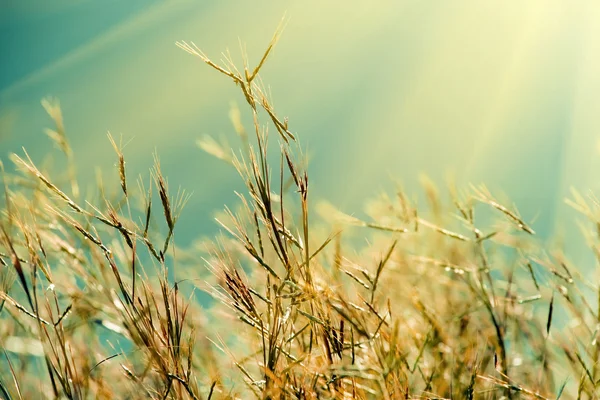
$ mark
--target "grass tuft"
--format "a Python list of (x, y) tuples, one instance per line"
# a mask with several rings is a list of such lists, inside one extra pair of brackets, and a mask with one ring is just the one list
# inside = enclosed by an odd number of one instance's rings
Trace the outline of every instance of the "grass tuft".
[[(459, 193), (451, 187), (448, 202), (428, 179), (422, 179), (429, 208), (418, 208), (403, 191), (377, 198), (364, 221), (323, 203), (314, 204), (305, 160), (297, 136), (275, 109), (259, 74), (280, 36), (280, 28), (253, 69), (245, 57), (241, 72), (228, 57), (216, 64), (193, 43), (177, 42), (178, 46), (239, 86), (253, 124), (250, 130), (242, 124), (242, 110), (233, 106), (230, 116), (242, 148), (238, 152), (213, 139), (203, 137), (198, 146), (236, 167), (246, 187), (236, 206), (227, 207), (217, 220), (224, 232), (200, 253), (173, 245), (177, 223), (189, 196), (181, 190), (173, 197), (157, 157), (147, 176), (139, 178), (137, 186), (128, 184), (124, 147), (107, 134), (116, 154), (118, 196), (108, 199), (104, 190), (86, 198), (79, 190), (73, 165), (66, 183), (36, 165), (26, 152), (11, 157), (19, 170), (13, 174), (2, 170), (5, 203), (0, 214), (0, 342), (6, 362), (0, 362), (0, 396), (7, 398), (287, 399), (595, 399), (600, 389), (599, 285), (556, 247), (544, 243), (516, 208), (500, 203), (484, 185)], [(574, 191), (570, 205), (583, 215), (583, 238), (599, 261), (600, 202)], [(72, 155), (59, 103), (51, 99), (42, 102), (56, 127), (46, 132), (72, 165)], [(213, 303), (199, 304), (199, 292), (210, 293)], [(276, 131), (277, 146), (269, 146), (269, 129)], [(164, 216), (164, 224), (155, 223), (156, 214)], [(364, 238), (367, 245), (357, 244), (356, 236)]]

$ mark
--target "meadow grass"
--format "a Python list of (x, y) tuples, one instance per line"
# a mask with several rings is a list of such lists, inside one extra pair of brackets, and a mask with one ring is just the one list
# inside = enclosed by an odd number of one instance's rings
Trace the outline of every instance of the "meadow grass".
[[(46, 132), (64, 154), (69, 166), (64, 177), (54, 179), (25, 153), (11, 157), (20, 172), (3, 174), (4, 203), (0, 231), (0, 397), (10, 399), (50, 398), (303, 399), (521, 399), (597, 398), (600, 376), (598, 332), (600, 293), (597, 282), (584, 276), (559, 249), (544, 244), (515, 208), (507, 206), (481, 185), (460, 191), (451, 186), (443, 197), (432, 184), (424, 184), (428, 207), (417, 207), (402, 190), (374, 199), (367, 220), (361, 220), (310, 197), (306, 160), (286, 118), (279, 117), (259, 75), (277, 40), (276, 34), (257, 66), (251, 68), (245, 58), (239, 70), (228, 55), (223, 63), (214, 63), (195, 44), (182, 42), (177, 45), (233, 82), (241, 90), (254, 125), (247, 131), (236, 108), (230, 114), (242, 148), (236, 152), (206, 138), (199, 142), (200, 147), (236, 167), (246, 186), (237, 206), (226, 209), (217, 220), (225, 234), (208, 243), (201, 254), (176, 247), (173, 241), (178, 219), (188, 197), (183, 191), (174, 195), (162, 173), (158, 155), (148, 177), (131, 183), (121, 145), (111, 136), (107, 137), (116, 151), (118, 194), (109, 195), (99, 181), (97, 194), (83, 198), (58, 102), (46, 99), (43, 104), (56, 126)], [(600, 201), (574, 193), (569, 203), (587, 219), (581, 228), (590, 250), (599, 257)], [(200, 291), (211, 293), (214, 303), (202, 305), (196, 300)]]

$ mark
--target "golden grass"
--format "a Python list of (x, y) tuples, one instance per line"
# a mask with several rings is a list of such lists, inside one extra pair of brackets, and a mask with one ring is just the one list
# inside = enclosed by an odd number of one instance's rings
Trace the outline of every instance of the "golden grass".
[[(259, 75), (277, 40), (277, 33), (255, 69), (245, 61), (241, 72), (228, 57), (222, 65), (212, 62), (196, 45), (182, 42), (177, 45), (234, 82), (241, 90), (253, 119), (254, 136), (246, 133), (237, 107), (230, 113), (243, 148), (239, 154), (207, 138), (198, 144), (238, 169), (247, 191), (239, 194), (240, 205), (218, 219), (226, 235), (212, 244), (204, 255), (188, 254), (172, 245), (177, 220), (188, 197), (182, 192), (172, 196), (157, 156), (146, 186), (140, 178), (138, 191), (129, 185), (123, 148), (109, 135), (117, 157), (120, 194), (109, 200), (103, 191), (95, 200), (82, 201), (58, 102), (43, 102), (57, 127), (47, 133), (65, 154), (70, 165), (66, 183), (59, 184), (28, 157), (13, 156), (20, 175), (3, 173), (5, 201), (1, 216), (0, 264), (0, 396), (7, 398), (91, 398), (214, 399), (227, 398), (295, 399), (534, 398), (538, 399), (597, 398), (600, 377), (598, 331), (600, 324), (600, 292), (596, 281), (584, 278), (560, 251), (545, 247), (518, 211), (502, 204), (484, 187), (473, 187), (461, 194), (451, 187), (452, 204), (445, 204), (431, 183), (424, 186), (432, 210), (418, 209), (402, 191), (378, 199), (367, 222), (348, 215), (322, 202), (313, 213), (305, 161), (287, 120), (277, 115)], [(571, 204), (589, 220), (583, 232), (591, 250), (599, 257), (600, 201), (574, 193)], [(268, 128), (277, 130), (279, 165), (269, 164)], [(198, 289), (211, 293), (216, 303), (202, 309), (195, 297)], [(368, 239), (369, 246), (359, 246), (345, 237), (354, 230)], [(494, 213), (499, 221), (481, 226), (475, 216)]]

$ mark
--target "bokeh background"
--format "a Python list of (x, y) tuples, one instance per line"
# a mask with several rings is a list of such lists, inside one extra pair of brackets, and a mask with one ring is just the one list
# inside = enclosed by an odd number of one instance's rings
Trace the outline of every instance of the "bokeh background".
[[(3, 0), (0, 4), (0, 158), (7, 164), (8, 154), (26, 148), (34, 160), (41, 161), (52, 144), (42, 131), (52, 123), (39, 103), (47, 95), (59, 98), (83, 183), (92, 182), (97, 167), (117, 182), (114, 155), (105, 133), (123, 138), (130, 174), (146, 171), (152, 162), (152, 153), (157, 149), (171, 188), (182, 187), (194, 192), (181, 221), (177, 240), (185, 246), (198, 233), (209, 234), (217, 229), (210, 215), (234, 199), (233, 190), (241, 184), (234, 169), (202, 152), (194, 143), (204, 134), (234, 136), (228, 117), (230, 101), (244, 104), (233, 84), (174, 45), (177, 40), (193, 41), (215, 59), (228, 48), (238, 61), (242, 41), (253, 63), (257, 62), (284, 14), (288, 20), (284, 33), (261, 76), (271, 87), (277, 110), (290, 118), (291, 130), (296, 133), (311, 159), (313, 198), (326, 199), (348, 213), (360, 213), (366, 201), (380, 190), (393, 190), (393, 180), (400, 180), (408, 192), (417, 192), (419, 174), (425, 173), (441, 185), (450, 174), (460, 186), (481, 182), (508, 195), (544, 238), (557, 233), (569, 238), (576, 229), (564, 200), (572, 186), (582, 191), (598, 188), (600, 116), (600, 7), (596, 2), (575, 0), (486, 1), (460, 0), (441, 2), (415, 0), (339, 1), (127, 0)], [(576, 258), (581, 240), (574, 244)]]

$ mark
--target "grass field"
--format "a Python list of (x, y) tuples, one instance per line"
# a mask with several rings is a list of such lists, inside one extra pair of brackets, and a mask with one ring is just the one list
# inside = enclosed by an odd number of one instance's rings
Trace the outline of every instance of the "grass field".
[[(184, 190), (173, 190), (161, 171), (160, 148), (147, 177), (129, 177), (122, 142), (109, 134), (117, 166), (113, 179), (83, 184), (97, 188), (92, 194), (82, 192), (58, 101), (49, 98), (42, 103), (55, 125), (45, 132), (61, 151), (67, 167), (56, 177), (24, 153), (11, 157), (19, 172), (3, 172), (4, 192), (0, 247), (0, 397), (15, 399), (44, 398), (118, 398), (411, 399), (415, 398), (518, 399), (597, 398), (600, 375), (600, 345), (598, 341), (600, 293), (595, 271), (576, 268), (558, 246), (541, 240), (510, 202), (497, 198), (484, 186), (439, 189), (427, 180), (422, 183), (427, 203), (418, 206), (398, 187), (387, 195), (365, 194), (364, 202), (370, 201), (369, 219), (361, 220), (311, 196), (307, 163), (300, 144), (302, 137), (275, 108), (259, 73), (277, 40), (277, 34), (256, 66), (214, 62), (192, 43), (181, 42), (177, 45), (239, 88), (247, 103), (229, 112), (240, 142), (231, 149), (210, 138), (201, 139), (199, 147), (236, 167), (247, 189), (218, 218), (223, 234), (192, 249), (175, 246), (176, 224), (188, 197)], [(593, 196), (573, 192), (569, 204), (583, 216), (581, 239), (594, 255), (600, 255), (600, 202)], [(242, 112), (252, 117), (252, 126), (243, 126)]]

